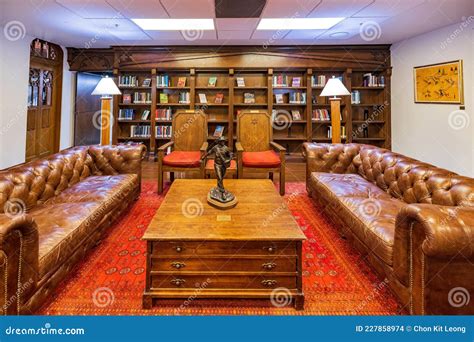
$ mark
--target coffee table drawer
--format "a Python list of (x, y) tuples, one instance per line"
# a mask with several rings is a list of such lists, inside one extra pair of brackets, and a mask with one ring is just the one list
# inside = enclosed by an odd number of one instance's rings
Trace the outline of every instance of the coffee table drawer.
[(296, 243), (292, 241), (275, 242), (255, 241), (248, 242), (242, 241), (237, 242), (227, 241), (186, 241), (180, 242), (176, 241), (162, 241), (160, 242), (152, 242), (152, 247), (151, 254), (155, 256), (182, 255), (230, 255), (234, 256), (243, 255), (261, 255), (265, 256), (272, 255), (286, 255), (297, 256)]
[(151, 271), (181, 271), (185, 272), (194, 271), (192, 272), (201, 271), (206, 272), (210, 271), (219, 272), (260, 272), (264, 273), (279, 272), (296, 272), (296, 258), (286, 257), (246, 258), (237, 258), (233, 257), (225, 258), (216, 258), (203, 256), (198, 258), (184, 258), (180, 257), (172, 258), (163, 258), (151, 257)]
[(271, 274), (263, 276), (247, 275), (220, 275), (216, 274), (208, 275), (202, 275), (165, 274), (161, 275), (151, 275), (151, 290), (156, 289), (177, 289), (181, 288), (186, 289), (192, 288), (208, 289), (272, 289), (280, 287), (291, 289), (296, 289), (296, 276), (272, 276)]

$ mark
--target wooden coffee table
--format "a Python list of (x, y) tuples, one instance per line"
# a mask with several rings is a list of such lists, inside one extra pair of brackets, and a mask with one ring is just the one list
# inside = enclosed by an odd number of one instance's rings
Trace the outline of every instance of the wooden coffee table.
[(270, 180), (249, 179), (225, 180), (225, 187), (237, 196), (239, 202), (235, 208), (223, 211), (208, 205), (206, 199), (209, 189), (217, 184), (215, 180), (186, 180), (180, 179), (174, 181), (162, 204), (152, 220), (143, 237), (147, 242), (146, 286), (143, 296), (143, 308), (151, 308), (155, 299), (187, 298), (268, 298), (277, 306), (293, 301), (296, 309), (302, 310), (304, 305), (304, 296), (302, 288), (302, 243), (305, 237), (279, 194)]

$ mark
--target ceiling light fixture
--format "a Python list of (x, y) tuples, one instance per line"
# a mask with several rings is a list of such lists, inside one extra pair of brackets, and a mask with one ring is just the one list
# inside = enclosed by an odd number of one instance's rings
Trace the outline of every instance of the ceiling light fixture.
[(329, 29), (346, 18), (340, 17), (336, 17), (334, 18), (264, 18), (260, 20), (257, 30), (306, 30)]
[(214, 30), (214, 23), (213, 19), (130, 19), (137, 25), (144, 30), (176, 31), (183, 30)]

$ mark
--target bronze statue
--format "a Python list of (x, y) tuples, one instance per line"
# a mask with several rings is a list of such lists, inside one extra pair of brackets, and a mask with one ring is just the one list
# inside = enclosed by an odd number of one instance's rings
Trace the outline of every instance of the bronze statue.
[[(234, 207), (237, 202), (235, 196), (230, 192), (224, 188), (223, 182), (228, 166), (229, 168), (233, 157), (233, 154), (226, 144), (226, 137), (219, 137), (216, 141), (201, 159), (205, 159), (209, 154), (214, 154), (214, 168), (217, 179), (217, 186), (211, 189), (208, 195), (208, 200), (210, 203), (222, 208)], [(219, 203), (215, 203), (216, 200)], [(219, 205), (221, 203), (224, 205)]]

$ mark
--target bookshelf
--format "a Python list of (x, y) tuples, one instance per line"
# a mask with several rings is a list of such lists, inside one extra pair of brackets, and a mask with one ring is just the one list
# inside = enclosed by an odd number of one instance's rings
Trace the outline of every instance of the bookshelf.
[[(255, 110), (266, 109), (272, 117), (274, 140), (287, 148), (289, 156), (300, 154), (303, 141), (331, 142), (331, 136), (328, 132), (331, 126), (329, 99), (320, 95), (326, 81), (333, 76), (340, 77), (350, 92), (358, 92), (358, 103), (353, 103), (353, 96), (344, 96), (341, 105), (341, 118), (343, 142), (367, 143), (383, 147), (390, 148), (390, 69), (314, 68), (205, 68), (184, 68), (180, 69), (166, 68), (142, 70), (125, 70), (115, 69), (116, 81), (123, 93), (115, 100), (114, 110), (116, 121), (114, 132), (114, 142), (140, 141), (146, 144), (151, 154), (155, 155), (157, 147), (167, 142), (171, 136), (171, 118), (178, 109), (200, 109), (207, 113), (209, 141), (215, 140), (214, 132), (218, 128), (223, 130), (223, 135), (229, 139), (229, 146), (234, 146), (236, 137), (238, 112), (245, 109)], [(133, 127), (150, 126), (146, 134), (133, 134)], [(125, 76), (134, 76), (132, 84), (118, 84)], [(145, 93), (145, 102), (135, 101), (135, 93)], [(125, 103), (123, 94), (132, 94), (130, 103)], [(151, 85), (147, 86), (144, 80), (151, 78)], [(150, 111), (149, 117), (144, 115), (144, 111)]]

